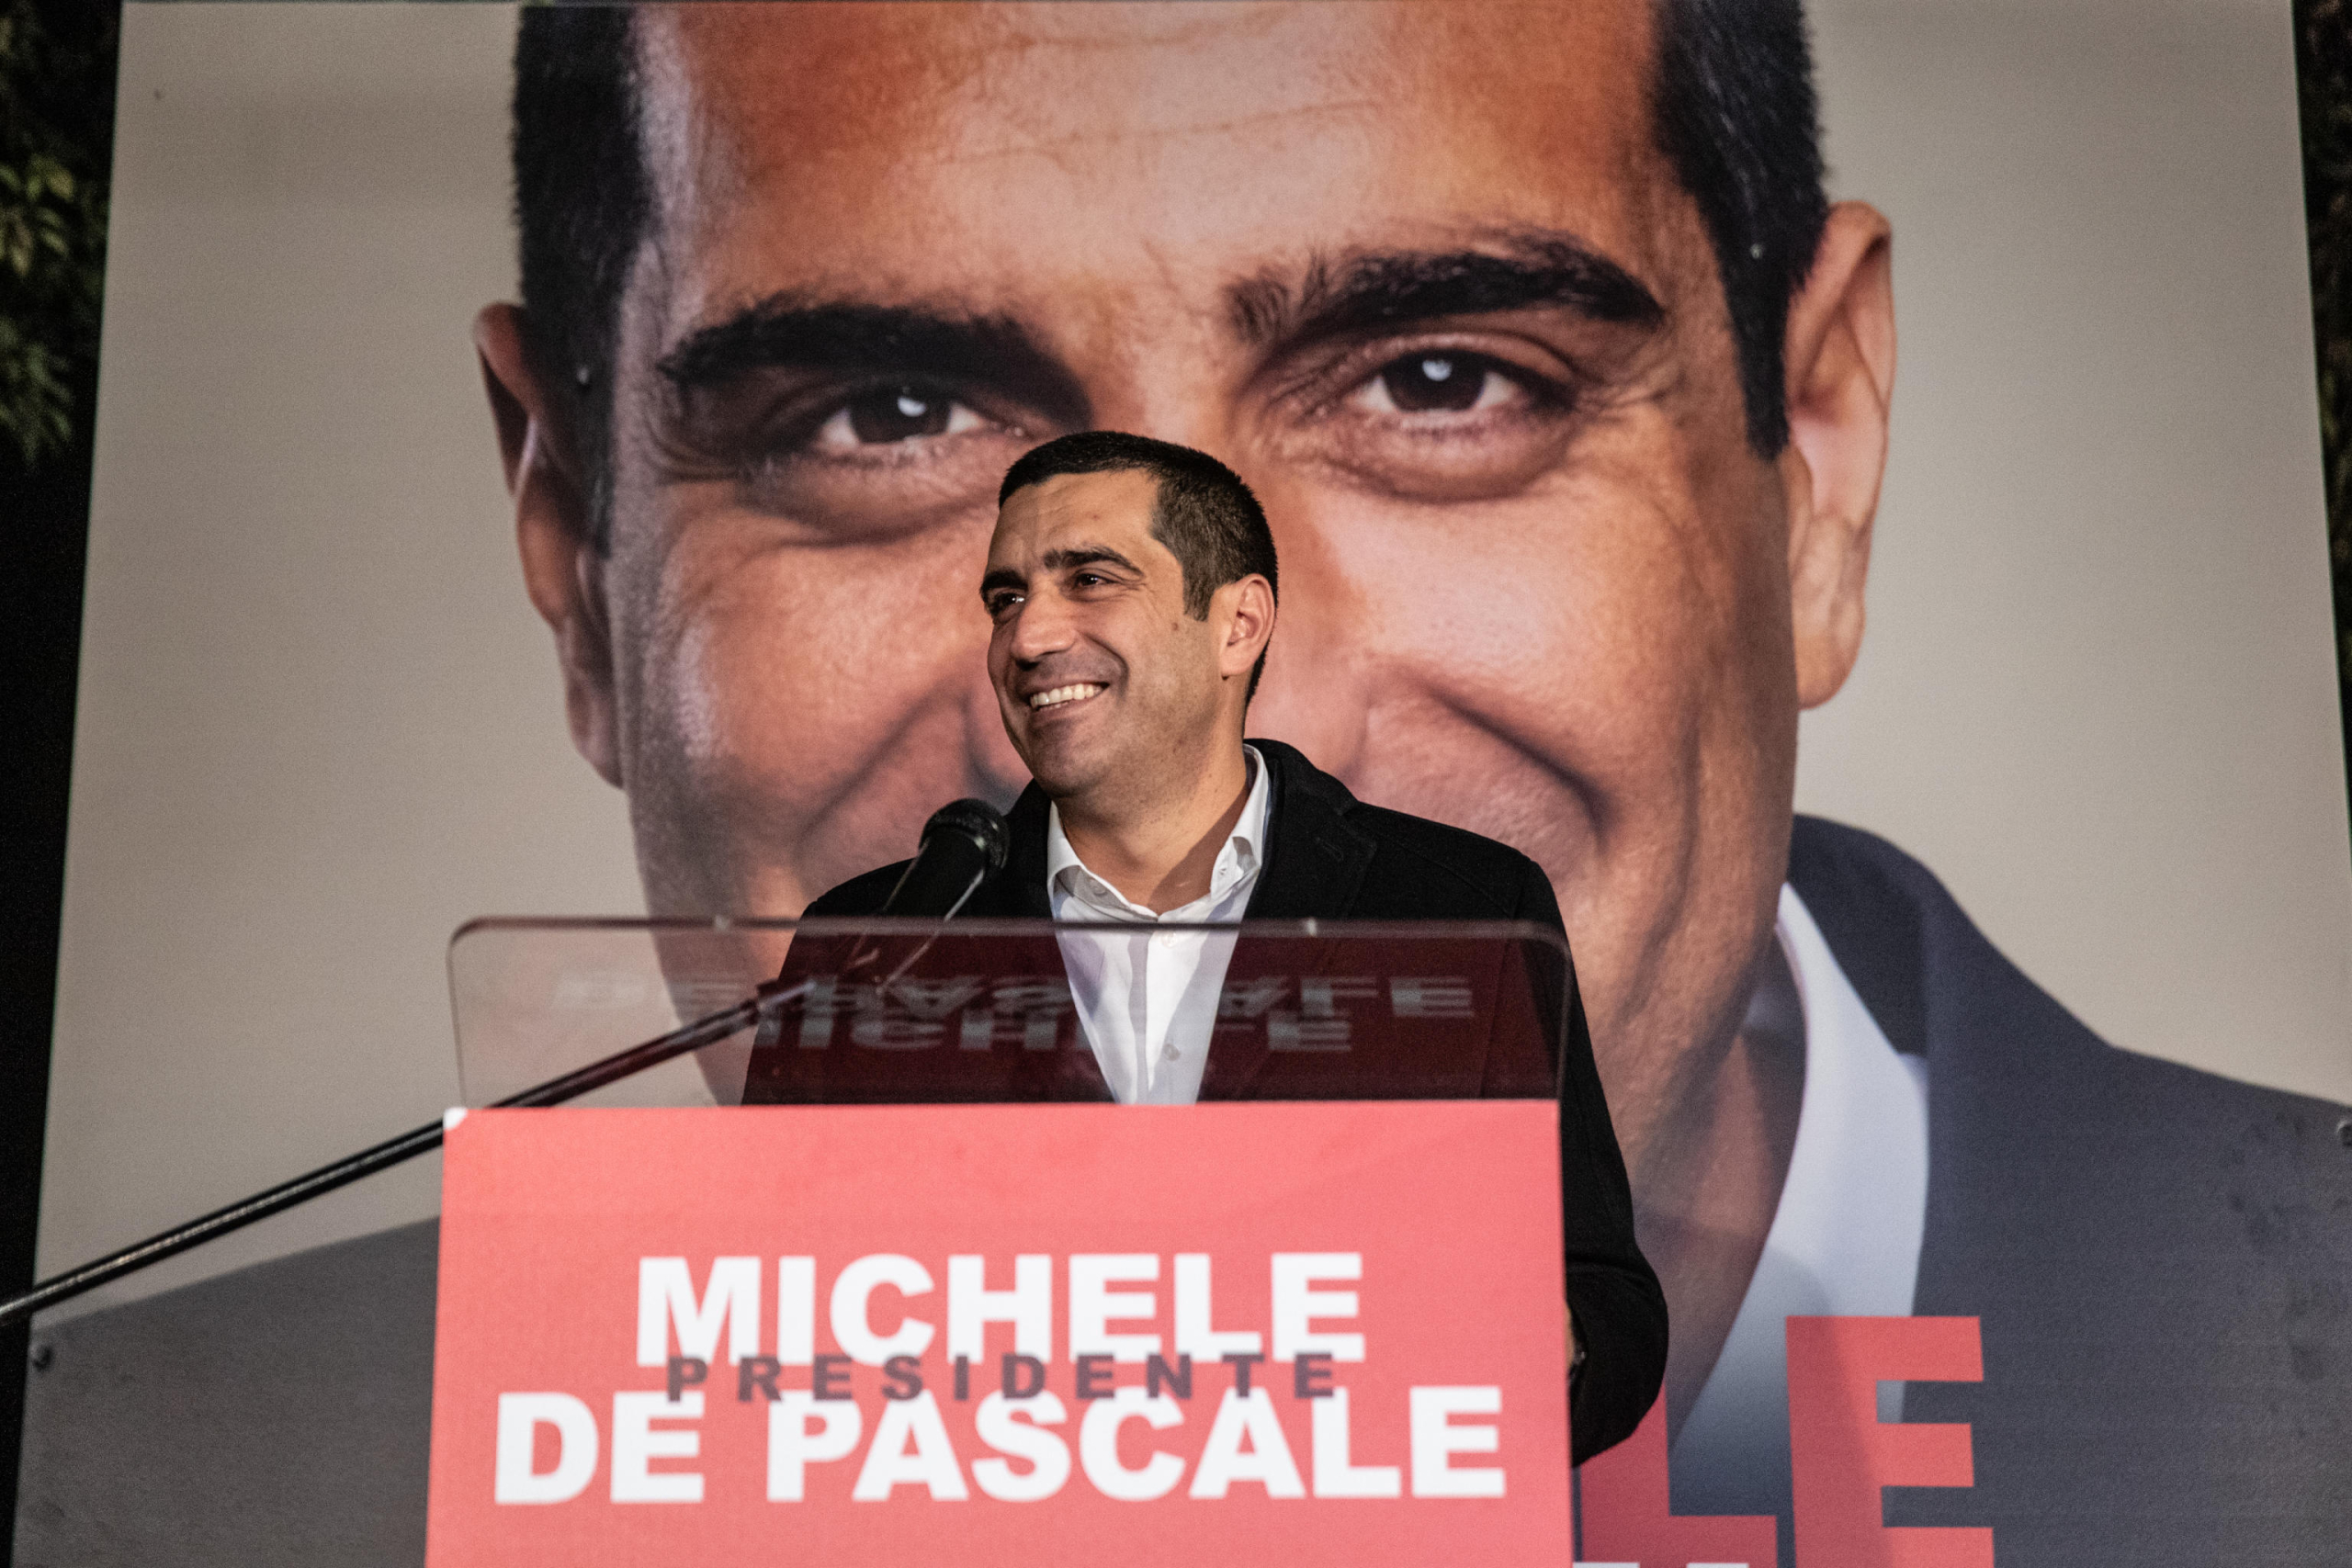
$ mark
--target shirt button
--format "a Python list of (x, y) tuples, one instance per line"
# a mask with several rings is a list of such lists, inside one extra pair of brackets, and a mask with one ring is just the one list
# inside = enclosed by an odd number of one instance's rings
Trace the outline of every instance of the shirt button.
[(1164, 1047), (1161, 1055), (1163, 1060), (1171, 1063), (1180, 1059), (1181, 1054), (1174, 1045), (1170, 1044)]

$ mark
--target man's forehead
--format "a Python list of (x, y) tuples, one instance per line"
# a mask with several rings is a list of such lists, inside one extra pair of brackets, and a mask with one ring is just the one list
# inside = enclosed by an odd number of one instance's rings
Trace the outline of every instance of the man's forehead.
[(642, 30), (648, 144), (673, 276), (671, 322), (783, 288), (961, 296), (974, 310), (1010, 310), (1041, 271), (1093, 276), (1229, 275), (1322, 251), (1503, 225), (1579, 232), (1641, 272), (1660, 172), (1648, 110), (1649, 6), (1635, 0), (1565, 5), (1143, 4), (678, 6), (647, 13)]
[(1051, 570), (1055, 560), (1075, 550), (1108, 548), (1148, 573), (1158, 564), (1175, 562), (1173, 555), (1150, 532), (1159, 484), (1143, 469), (1055, 475), (1013, 493), (1001, 511), (989, 554), (989, 570)]

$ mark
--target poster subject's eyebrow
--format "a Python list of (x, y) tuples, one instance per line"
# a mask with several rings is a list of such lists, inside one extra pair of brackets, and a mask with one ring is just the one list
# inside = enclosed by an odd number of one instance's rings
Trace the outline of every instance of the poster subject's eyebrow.
[(1454, 251), (1373, 251), (1317, 257), (1293, 277), (1266, 272), (1228, 290), (1229, 315), (1243, 339), (1261, 344), (1280, 338), (1330, 336), (1412, 321), (1544, 307), (1565, 307), (1598, 321), (1652, 329), (1663, 323), (1666, 312), (1654, 294), (1617, 263), (1574, 237), (1545, 231), (1511, 231)]
[(1076, 381), (1018, 322), (1002, 317), (978, 317), (929, 307), (817, 300), (784, 294), (768, 298), (691, 332), (662, 356), (656, 368), (682, 392), (713, 388), (752, 372), (771, 368), (930, 377), (991, 385), (1058, 415), (1082, 414), (1086, 400)]

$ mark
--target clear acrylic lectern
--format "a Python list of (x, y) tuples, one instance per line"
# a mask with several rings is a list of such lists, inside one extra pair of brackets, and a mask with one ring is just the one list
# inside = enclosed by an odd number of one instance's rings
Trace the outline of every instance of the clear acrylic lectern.
[(1583, 1030), (1566, 949), (1556, 934), (1529, 924), (1257, 922), (1221, 927), (1102, 927), (1021, 920), (738, 922), (487, 919), (469, 923), (454, 937), (448, 957), (462, 1083), (468, 1105), (489, 1105), (767, 991), (768, 1006), (729, 1036), (581, 1098), (588, 1105), (1029, 1103), (1111, 1100), (1072, 994), (1066, 943), (1196, 931), (1226, 964), (1201, 1091), (1203, 1100), (1553, 1099), (1570, 1032)]

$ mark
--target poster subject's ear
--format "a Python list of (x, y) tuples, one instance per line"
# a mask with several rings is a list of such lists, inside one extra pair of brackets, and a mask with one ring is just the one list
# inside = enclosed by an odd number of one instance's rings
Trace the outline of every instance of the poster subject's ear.
[(537, 376), (526, 351), (523, 311), (511, 304), (485, 306), (476, 318), (474, 335), (514, 513), (526, 592), (553, 632), (562, 674), (570, 729), (579, 751), (610, 784), (621, 784), (615, 708), (614, 659), (605, 596), (605, 555), (595, 538), (588, 483), (560, 409)]
[(1790, 521), (1788, 558), (1798, 694), (1804, 707), (1826, 702), (1844, 682), (1859, 653), (1864, 625), (1864, 593), (1872, 527), (1886, 457), (1896, 348), (1891, 279), (1891, 228), (1883, 215), (1864, 203), (1842, 202), (1832, 208), (1810, 275), (1791, 305), (1783, 350), (1791, 440), (1780, 461)]

